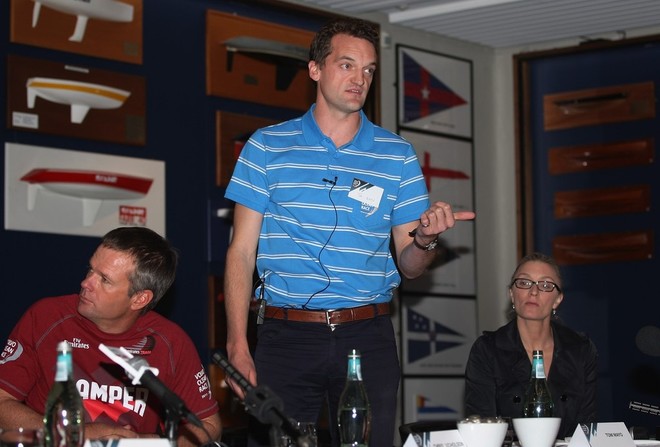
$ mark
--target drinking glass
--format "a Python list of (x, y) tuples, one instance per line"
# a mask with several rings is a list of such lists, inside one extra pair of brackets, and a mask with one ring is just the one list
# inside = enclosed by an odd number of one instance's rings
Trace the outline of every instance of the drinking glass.
[(31, 429), (19, 427), (21, 428), (9, 429), (5, 429), (0, 432), (0, 447), (43, 447), (43, 430), (39, 429)]
[[(318, 442), (317, 439), (317, 434), (316, 423), (312, 422), (295, 422), (294, 424), (292, 420), (293, 425), (302, 433), (300, 434), (306, 435), (309, 440), (309, 444), (308, 447), (317, 447)], [(278, 447), (300, 447), (296, 440), (292, 439), (286, 434), (282, 432), (280, 435)]]

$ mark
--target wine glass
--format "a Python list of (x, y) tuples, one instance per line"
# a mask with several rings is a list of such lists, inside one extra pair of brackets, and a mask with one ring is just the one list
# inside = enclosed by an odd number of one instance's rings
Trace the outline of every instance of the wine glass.
[[(317, 434), (316, 423), (312, 422), (302, 422), (292, 421), (292, 425), (298, 429), (303, 436), (304, 434), (309, 442), (305, 447), (317, 447), (318, 441)], [(281, 431), (279, 438), (279, 443), (276, 445), (279, 447), (303, 447), (285, 433)]]

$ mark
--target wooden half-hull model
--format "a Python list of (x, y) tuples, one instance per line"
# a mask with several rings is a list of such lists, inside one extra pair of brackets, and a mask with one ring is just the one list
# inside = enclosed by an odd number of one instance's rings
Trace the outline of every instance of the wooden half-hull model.
[(37, 26), (42, 5), (63, 13), (68, 14), (75, 15), (77, 19), (74, 31), (68, 40), (80, 43), (83, 39), (89, 18), (108, 21), (121, 22), (129, 22), (133, 21), (134, 9), (132, 5), (115, 0), (88, 0), (84, 1), (76, 0), (33, 0), (35, 4), (32, 17), (32, 28)]
[(130, 95), (129, 91), (119, 89), (103, 85), (62, 79), (35, 77), (26, 81), (28, 108), (34, 108), (36, 97), (40, 97), (49, 101), (61, 104), (71, 105), (71, 122), (81, 124), (90, 108), (103, 109), (112, 109), (119, 108)]
[(148, 192), (153, 182), (153, 179), (134, 176), (113, 172), (36, 168), (23, 175), (20, 180), (28, 183), (28, 210), (34, 210), (37, 194), (40, 190), (44, 189), (57, 194), (81, 199), (83, 203), (83, 222), (85, 226), (91, 225), (94, 221), (101, 205), (104, 200), (135, 200), (144, 197)]
[(231, 72), (233, 68), (233, 57), (234, 53), (242, 53), (267, 62), (276, 64), (276, 86), (277, 90), (287, 90), (298, 71), (306, 67), (308, 60), (308, 49), (301, 46), (279, 41), (248, 36), (238, 36), (224, 41), (227, 53), (227, 71)]

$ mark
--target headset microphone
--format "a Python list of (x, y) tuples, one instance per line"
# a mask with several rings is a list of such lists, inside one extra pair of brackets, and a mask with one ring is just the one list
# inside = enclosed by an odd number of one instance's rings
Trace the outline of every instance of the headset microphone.
[(329, 183), (333, 185), (336, 185), (337, 177), (335, 176), (334, 180), (326, 179), (328, 178), (323, 178), (322, 181)]

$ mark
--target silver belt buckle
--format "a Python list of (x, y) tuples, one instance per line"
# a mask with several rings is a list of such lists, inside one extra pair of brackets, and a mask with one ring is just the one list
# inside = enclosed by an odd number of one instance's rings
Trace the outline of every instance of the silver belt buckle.
[(329, 310), (325, 310), (325, 317), (327, 326), (330, 327), (331, 331), (334, 331), (337, 325), (338, 324), (332, 324), (330, 321), (331, 317), (330, 313), (335, 311), (335, 309), (331, 309)]

